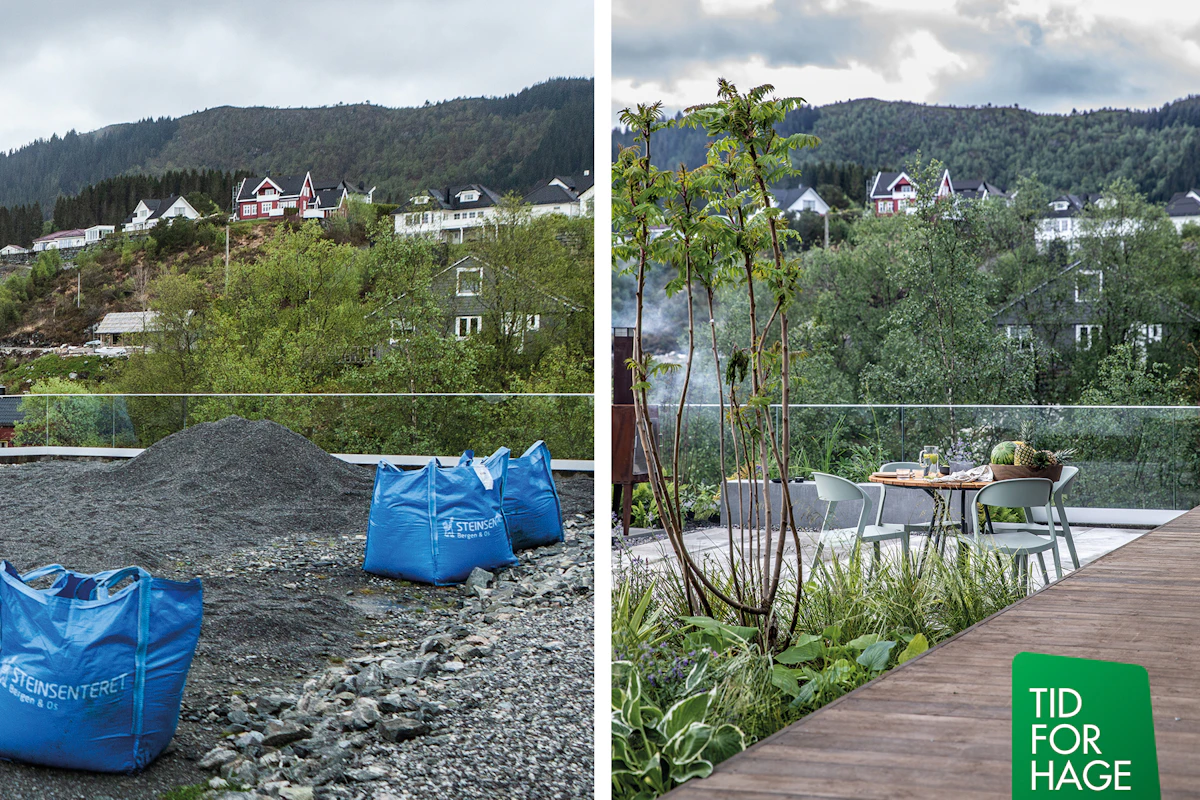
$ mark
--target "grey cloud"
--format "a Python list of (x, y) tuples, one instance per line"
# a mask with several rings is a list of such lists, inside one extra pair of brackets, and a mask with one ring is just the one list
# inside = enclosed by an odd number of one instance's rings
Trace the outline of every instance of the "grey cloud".
[(553, 76), (593, 75), (593, 12), (591, 2), (533, 0), (290, 0), (285, 5), (235, 2), (231, 0), (146, 6), (66, 0), (41, 4), (0, 0), (0, 23), (6, 43), (0, 54), (0, 149), (12, 148), (35, 138), (151, 116), (177, 116), (217, 105), (309, 106), (364, 101), (400, 107), (462, 96), (508, 94)]
[(1012, 104), (1043, 111), (1110, 106), (1152, 106), (1195, 92), (1200, 84), (1200, 71), (1179, 58), (1181, 37), (1200, 41), (1200, 26), (1183, 19), (1178, 29), (1132, 25), (1100, 18), (1086, 38), (1068, 38), (1064, 32), (1078, 28), (1078, 6), (1058, 2), (1042, 21), (1019, 14), (1012, 0), (959, 0), (953, 12), (940, 14), (892, 11), (851, 2), (832, 7), (809, 0), (778, 0), (768, 9), (745, 18), (704, 15), (700, 0), (662, 0), (646, 11), (649, 24), (637, 17), (637, 7), (627, 0), (620, 0), (621, 16), (614, 24), (613, 75), (638, 83), (656, 81), (670, 90), (676, 82), (700, 76), (715, 77), (719, 64), (744, 62), (755, 56), (774, 66), (845, 68), (853, 63), (888, 77), (896, 77), (895, 66), (911, 33), (925, 30), (970, 66), (965, 70), (938, 74), (931, 97), (910, 99), (963, 105)]

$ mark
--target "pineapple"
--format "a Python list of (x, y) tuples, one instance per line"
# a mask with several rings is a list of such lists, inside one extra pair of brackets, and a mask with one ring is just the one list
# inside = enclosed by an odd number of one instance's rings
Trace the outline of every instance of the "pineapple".
[(1016, 442), (1014, 454), (1014, 465), (1033, 468), (1036, 462), (1038, 451), (1024, 441)]

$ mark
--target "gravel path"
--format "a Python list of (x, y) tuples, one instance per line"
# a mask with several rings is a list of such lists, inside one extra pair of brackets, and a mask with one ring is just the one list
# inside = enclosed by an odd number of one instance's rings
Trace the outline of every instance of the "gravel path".
[[(339, 768), (314, 776), (303, 743), (237, 749), (244, 785), (261, 784), (281, 797), (591, 797), (592, 772), (593, 557), (591, 477), (577, 476), (558, 482), (569, 530), (567, 543), (521, 554), (522, 564), (473, 589), (441, 588), (380, 579), (360, 570), (373, 471), (343, 463), (274, 423), (230, 419), (193, 427), (164, 440), (133, 461), (121, 463), (44, 462), (0, 468), (5, 525), (0, 537), (0, 554), (23, 570), (54, 561), (84, 572), (136, 563), (163, 577), (205, 579), (205, 619), (176, 737), (168, 751), (139, 775), (113, 777), (0, 762), (1, 796), (15, 800), (148, 800), (176, 787), (211, 781), (230, 764), (202, 767), (199, 762), (230, 734), (255, 735), (288, 714), (312, 731), (308, 740), (340, 749)], [(374, 659), (393, 660), (432, 658), (429, 674), (396, 687), (386, 679), (368, 695), (334, 690)], [(405, 709), (408, 702), (393, 707), (395, 692), (425, 697), (421, 732), (410, 740), (391, 742), (381, 724)], [(337, 720), (358, 702), (381, 708), (379, 724), (343, 731)], [(303, 698), (317, 697), (318, 714), (255, 703), (257, 697)], [(418, 653), (423, 641), (449, 636), (445, 652)], [(230, 719), (246, 703), (257, 731)], [(291, 767), (281, 767), (276, 758), (297, 760)]]

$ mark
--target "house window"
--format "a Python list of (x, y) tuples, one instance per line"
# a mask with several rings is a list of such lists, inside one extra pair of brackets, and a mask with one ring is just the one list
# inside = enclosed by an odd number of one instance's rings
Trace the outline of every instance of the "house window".
[(457, 296), (474, 296), (479, 294), (481, 285), (481, 269), (477, 268), (457, 268), (457, 287), (456, 292)]
[(481, 316), (458, 316), (456, 319), (456, 337), (460, 340), (465, 339), (480, 332), (482, 320)]
[(879, 201), (878, 206), (878, 213), (886, 213), (891, 209), (889, 208), (890, 204), (889, 201)]
[(261, 205), (261, 213), (266, 214), (270, 212), (272, 208), (272, 202), (263, 202)]
[(459, 193), (458, 197), (460, 202), (476, 202), (479, 198), (479, 192), (472, 190), (468, 190)]
[(410, 334), (415, 333), (416, 329), (415, 323), (409, 320), (401, 318), (394, 318), (390, 320), (390, 328), (393, 335)]
[(808, 211), (815, 211), (815, 201), (811, 200), (804, 200), (802, 206), (803, 204), (803, 210)]
[(243, 204), (242, 211), (244, 216), (251, 216), (255, 215), (256, 206), (252, 203), (249, 204)]
[(1098, 270), (1081, 270), (1077, 272), (1075, 291), (1075, 302), (1079, 303), (1096, 301), (1103, 290), (1103, 272)]
[(461, 215), (460, 213), (454, 213), (453, 218), (457, 220), (458, 219), (460, 219)]
[(1032, 337), (1032, 327), (1029, 325), (1006, 325), (1006, 334), (1008, 338), (1023, 341)]
[(1098, 340), (1102, 327), (1101, 325), (1078, 324), (1075, 327), (1075, 338), (1077, 347), (1081, 349), (1090, 349), (1094, 343)]
[(1140, 331), (1143, 342), (1147, 345), (1161, 342), (1163, 337), (1163, 324), (1148, 324), (1140, 326)]

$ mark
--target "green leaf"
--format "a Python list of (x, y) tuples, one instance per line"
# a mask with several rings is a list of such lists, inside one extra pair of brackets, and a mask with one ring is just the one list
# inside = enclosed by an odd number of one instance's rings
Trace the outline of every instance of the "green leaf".
[(672, 766), (672, 773), (676, 765), (686, 764), (697, 759), (708, 744), (713, 734), (713, 728), (702, 722), (693, 722), (667, 741), (663, 748), (663, 753), (667, 758)]
[(776, 656), (776, 661), (782, 664), (789, 665), (810, 661), (818, 657), (823, 653), (825, 648), (823, 637), (814, 635), (804, 634), (797, 638), (795, 644)]
[(839, 644), (842, 636), (842, 628), (838, 625), (834, 624), (827, 627), (822, 633), (822, 637), (828, 640), (833, 645)]
[(871, 671), (881, 671), (887, 668), (890, 653), (896, 643), (892, 641), (877, 641), (868, 646), (856, 660), (861, 665)]
[(711, 691), (680, 700), (670, 707), (656, 727), (668, 741), (691, 724), (703, 721), (714, 696), (715, 692)]
[(857, 651), (865, 651), (869, 646), (881, 641), (882, 637), (878, 634), (873, 633), (862, 635), (847, 643), (847, 646)]
[(924, 634), (918, 633), (911, 640), (908, 645), (899, 655), (897, 661), (898, 664), (904, 663), (918, 655), (925, 652), (929, 649), (929, 644)]
[(799, 693), (800, 687), (796, 676), (796, 672), (784, 666), (776, 664), (772, 667), (771, 683), (777, 688), (789, 697), (793, 698)]
[(731, 724), (723, 724), (715, 728), (708, 744), (702, 754), (702, 758), (714, 764), (718, 763), (744, 750), (746, 746), (744, 734), (739, 728)]
[(697, 661), (692, 667), (687, 676), (684, 689), (685, 694), (690, 694), (699, 690), (707, 671), (708, 661), (708, 655), (706, 651)]
[(713, 767), (712, 762), (702, 759), (698, 759), (693, 761), (683, 770), (677, 773), (672, 771), (672, 780), (675, 785), (679, 785), (693, 778), (703, 778), (707, 777), (712, 773)]

